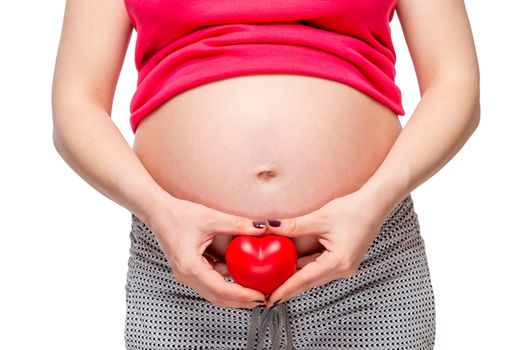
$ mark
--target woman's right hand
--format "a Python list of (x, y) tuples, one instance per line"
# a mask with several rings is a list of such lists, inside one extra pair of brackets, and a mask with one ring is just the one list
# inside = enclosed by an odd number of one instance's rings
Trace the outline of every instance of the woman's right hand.
[(164, 200), (161, 210), (156, 210), (155, 216), (150, 218), (146, 224), (154, 234), (172, 270), (173, 275), (177, 281), (193, 289), (201, 296), (215, 305), (223, 307), (250, 308), (266, 303), (265, 295), (259, 291), (226, 281), (223, 275), (214, 269), (204, 254), (205, 250), (212, 242), (215, 236), (219, 234), (240, 235), (251, 235), (258, 236), (264, 234), (267, 230), (267, 225), (262, 228), (253, 227), (253, 220), (246, 218), (228, 214), (222, 212), (191, 201), (171, 197)]

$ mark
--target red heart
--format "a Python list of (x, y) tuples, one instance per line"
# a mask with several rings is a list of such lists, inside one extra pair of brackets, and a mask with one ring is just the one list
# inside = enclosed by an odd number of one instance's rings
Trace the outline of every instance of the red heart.
[(262, 292), (266, 295), (270, 295), (275, 289), (286, 281), (289, 277), (295, 273), (297, 264), (297, 251), (295, 245), (292, 240), (287, 237), (271, 234), (265, 234), (262, 236), (254, 236), (238, 235), (231, 240), (226, 250), (225, 257), (227, 267), (229, 273), (236, 283)]

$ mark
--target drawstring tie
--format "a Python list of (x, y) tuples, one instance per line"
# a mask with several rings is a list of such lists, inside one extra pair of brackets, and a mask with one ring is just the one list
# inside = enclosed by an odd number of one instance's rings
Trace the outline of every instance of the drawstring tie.
[[(293, 350), (292, 334), (291, 334), (289, 321), (286, 306), (283, 302), (270, 308), (262, 306), (253, 308), (252, 310), (248, 334), (247, 349), (245, 350), (255, 350), (255, 343), (256, 327), (260, 325), (259, 330), (258, 344), (256, 350), (262, 350), (267, 327), (270, 329), (271, 339), (271, 349), (277, 349), (274, 345), (277, 338), (280, 339), (281, 331), (281, 323), (284, 323), (286, 335), (287, 350)], [(261, 307), (263, 310), (261, 315), (260, 311)], [(278, 350), (281, 349), (280, 344)]]

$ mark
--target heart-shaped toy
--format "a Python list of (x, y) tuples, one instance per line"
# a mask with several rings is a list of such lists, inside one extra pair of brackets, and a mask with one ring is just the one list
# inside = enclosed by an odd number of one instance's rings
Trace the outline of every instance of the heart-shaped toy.
[(265, 234), (261, 236), (254, 236), (238, 235), (233, 238), (226, 249), (225, 258), (228, 271), (235, 282), (246, 287), (257, 290), (267, 295), (269, 295), (295, 273), (297, 265), (297, 252), (296, 247), (292, 240), (287, 237), (271, 234)]

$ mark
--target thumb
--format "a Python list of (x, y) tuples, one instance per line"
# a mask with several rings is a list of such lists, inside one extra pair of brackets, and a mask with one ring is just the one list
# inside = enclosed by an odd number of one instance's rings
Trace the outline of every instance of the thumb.
[(268, 233), (291, 237), (295, 237), (305, 235), (319, 234), (325, 232), (329, 223), (327, 214), (323, 207), (319, 209), (302, 215), (290, 218), (278, 219), (268, 219)]

